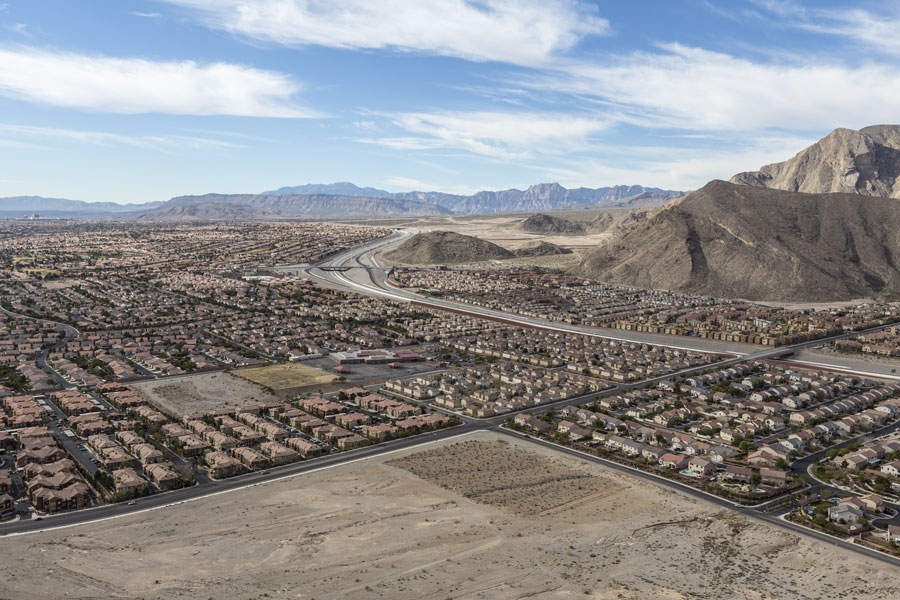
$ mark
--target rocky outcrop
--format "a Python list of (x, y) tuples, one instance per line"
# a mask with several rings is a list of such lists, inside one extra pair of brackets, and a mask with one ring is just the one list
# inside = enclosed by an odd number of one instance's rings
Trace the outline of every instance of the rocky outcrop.
[(759, 171), (740, 173), (731, 178), (731, 182), (736, 184), (808, 193), (852, 193), (873, 196), (900, 198), (900, 125), (876, 125), (859, 130), (837, 129), (813, 145), (803, 150), (792, 159), (762, 167)]

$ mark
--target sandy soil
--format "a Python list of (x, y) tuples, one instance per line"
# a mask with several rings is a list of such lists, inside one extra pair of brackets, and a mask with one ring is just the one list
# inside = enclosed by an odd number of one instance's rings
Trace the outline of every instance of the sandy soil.
[(246, 379), (277, 391), (281, 389), (319, 383), (331, 383), (338, 377), (315, 368), (293, 363), (286, 363), (233, 371), (234, 376)]
[(594, 248), (603, 240), (611, 236), (607, 233), (591, 234), (574, 236), (535, 234), (517, 230), (515, 226), (523, 220), (520, 216), (499, 215), (499, 216), (463, 217), (446, 217), (437, 223), (427, 223), (416, 226), (423, 231), (438, 230), (448, 230), (467, 235), (475, 236), (492, 242), (511, 250), (515, 250), (543, 240), (567, 248)]
[(130, 384), (130, 387), (142, 395), (150, 403), (166, 413), (177, 416), (200, 412), (207, 412), (221, 408), (240, 406), (260, 402), (269, 402), (279, 399), (274, 395), (267, 392), (258, 385), (222, 372), (198, 374), (174, 379), (164, 379)]
[[(481, 502), (392, 466), (401, 455), (357, 463), (155, 511), (89, 525), (3, 540), (6, 575), (0, 581), (0, 598), (142, 598), (410, 598), (680, 599), (684, 598), (879, 599), (900, 597), (895, 569), (722, 511), (710, 505), (531, 445), (526, 453), (495, 442), (432, 452), (400, 463), (457, 488), (477, 490)], [(538, 470), (520, 489), (507, 480), (518, 500), (510, 505), (485, 492), (510, 467), (525, 475), (530, 463)], [(557, 475), (553, 493), (562, 504), (546, 511), (540, 473)], [(469, 484), (447, 461), (478, 461)], [(500, 434), (478, 433), (466, 439), (490, 442)], [(528, 499), (542, 503), (528, 511)]]

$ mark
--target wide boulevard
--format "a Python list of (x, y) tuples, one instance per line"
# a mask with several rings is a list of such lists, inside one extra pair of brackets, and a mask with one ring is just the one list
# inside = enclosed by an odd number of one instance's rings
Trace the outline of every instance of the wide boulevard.
[[(381, 443), (375, 445), (221, 480), (204, 479), (194, 486), (142, 498), (134, 503), (119, 503), (45, 517), (39, 520), (25, 518), (0, 525), (0, 535), (19, 535), (83, 524), (166, 507), (222, 493), (391, 453), (478, 431), (493, 431), (555, 448), (561, 452), (629, 474), (707, 501), (757, 520), (892, 564), (900, 562), (893, 557), (792, 523), (781, 518), (783, 512), (770, 514), (759, 508), (742, 506), (681, 483), (570, 448), (511, 431), (502, 427), (505, 421), (517, 413), (512, 412), (486, 419), (476, 419), (461, 415), (461, 424), (445, 429)], [(613, 395), (671, 377), (758, 359), (788, 357), (798, 350), (820, 345), (850, 335), (846, 334), (795, 345), (761, 349), (757, 346), (686, 337), (678, 337), (585, 327), (549, 321), (421, 296), (410, 291), (396, 288), (387, 283), (387, 270), (377, 263), (375, 255), (413, 235), (416, 230), (397, 230), (390, 235), (342, 252), (314, 265), (291, 265), (278, 268), (282, 271), (302, 274), (325, 286), (377, 297), (420, 305), (530, 327), (598, 337), (641, 342), (723, 355), (722, 360), (667, 376), (616, 386), (599, 393), (549, 404), (541, 407), (558, 407), (586, 402), (603, 395)], [(792, 467), (796, 474), (805, 474), (808, 466), (820, 456), (814, 455), (796, 462)], [(817, 481), (812, 488), (821, 489), (831, 487)], [(832, 487), (836, 493), (847, 493)]]

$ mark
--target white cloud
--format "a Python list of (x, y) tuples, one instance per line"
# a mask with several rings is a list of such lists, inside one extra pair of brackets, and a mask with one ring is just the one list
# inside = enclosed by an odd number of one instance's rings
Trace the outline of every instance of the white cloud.
[(199, 64), (193, 61), (155, 61), (138, 58), (116, 58), (69, 53), (44, 51), (32, 48), (0, 49), (0, 95), (51, 105), (125, 114), (162, 113), (185, 115), (225, 115), (294, 118), (317, 116), (313, 111), (297, 105), (293, 98), (301, 87), (284, 74), (227, 63)]
[(134, 16), (145, 18), (158, 18), (161, 16), (160, 13), (152, 12), (136, 12), (138, 11), (130, 13)]
[(212, 149), (235, 148), (240, 146), (231, 142), (216, 139), (177, 135), (125, 135), (116, 133), (6, 124), (0, 123), (0, 134), (11, 134), (19, 138), (27, 138), (41, 140), (47, 142), (72, 141), (98, 145), (122, 145), (150, 149)]
[(748, 140), (741, 139), (725, 140), (721, 147), (713, 148), (706, 146), (691, 149), (663, 147), (631, 146), (618, 147), (608, 160), (594, 159), (549, 169), (546, 175), (566, 186), (598, 186), (616, 184), (638, 184), (676, 190), (698, 189), (714, 178), (726, 180), (737, 173), (756, 169), (764, 165), (788, 159), (805, 147), (813, 143), (816, 139), (799, 136), (774, 136), (756, 138)]
[(458, 57), (476, 61), (498, 61), (530, 66), (542, 66), (557, 54), (566, 52), (588, 35), (609, 33), (609, 22), (596, 14), (596, 8), (576, 0), (325, 0), (163, 0), (197, 11), (210, 26), (252, 39), (292, 46), (315, 45), (352, 49), (390, 49)]
[(856, 67), (820, 60), (760, 63), (726, 54), (669, 43), (658, 52), (640, 52), (612, 59), (607, 63), (571, 63), (561, 69), (565, 73), (534, 77), (528, 84), (537, 89), (549, 88), (595, 100), (598, 111), (608, 119), (648, 127), (662, 127), (697, 130), (754, 130), (764, 128), (781, 128), (791, 130), (829, 130), (837, 126), (856, 127), (879, 122), (895, 122), (899, 116), (896, 99), (900, 93), (900, 65), (872, 62)]
[(810, 31), (847, 37), (857, 42), (862, 43), (871, 48), (894, 55), (900, 55), (900, 18), (894, 17), (880, 17), (862, 10), (847, 10), (822, 12), (822, 19), (800, 23), (801, 27)]
[(605, 121), (593, 118), (551, 113), (525, 112), (506, 113), (502, 112), (443, 112), (439, 113), (408, 113), (389, 116), (392, 123), (410, 135), (403, 137), (388, 137), (365, 140), (396, 149), (415, 150), (442, 148), (468, 151), (475, 154), (508, 159), (522, 159), (547, 153), (568, 152), (586, 148), (591, 136), (605, 129), (608, 125)]
[(15, 33), (22, 35), (30, 36), (30, 32), (28, 30), (28, 25), (24, 23), (18, 23), (10, 25), (6, 25), (5, 28)]

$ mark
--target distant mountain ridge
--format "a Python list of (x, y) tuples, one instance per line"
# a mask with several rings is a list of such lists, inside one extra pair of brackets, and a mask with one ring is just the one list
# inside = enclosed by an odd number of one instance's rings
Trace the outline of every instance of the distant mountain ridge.
[(359, 217), (426, 216), (451, 214), (448, 210), (439, 205), (388, 198), (379, 198), (329, 195), (267, 194), (206, 194), (199, 196), (183, 196), (174, 198), (164, 204), (163, 208), (193, 205), (212, 205), (217, 207), (223, 205), (245, 206), (261, 211), (274, 211), (285, 217), (311, 216), (318, 217), (350, 216)]
[(284, 195), (289, 194), (312, 195), (330, 195), (347, 196), (370, 197), (390, 197), (391, 193), (387, 191), (370, 187), (361, 187), (349, 182), (337, 182), (330, 184), (309, 184), (283, 187), (276, 190), (263, 192), (261, 194), (270, 195)]
[(110, 202), (94, 202), (37, 196), (16, 196), (0, 198), (0, 214), (19, 214), (38, 213), (44, 216), (68, 216), (84, 214), (99, 215), (109, 213), (124, 213), (147, 210), (162, 206), (166, 202), (159, 201), (136, 204), (121, 204)]
[(809, 193), (852, 193), (870, 196), (900, 198), (900, 125), (875, 125), (858, 130), (839, 128), (787, 161), (766, 165), (757, 171), (738, 173), (731, 178), (732, 183), (743, 185)]
[[(385, 217), (514, 212), (530, 212), (583, 207), (656, 207), (685, 193), (637, 185), (568, 189), (557, 183), (538, 184), (523, 190), (482, 191), (470, 196), (431, 192), (411, 192), (391, 193), (377, 188), (360, 187), (348, 182), (329, 183), (285, 187), (258, 194), (210, 194), (176, 197), (164, 202), (124, 205), (108, 202), (95, 203), (54, 198), (24, 197), (0, 199), (0, 216), (22, 216), (36, 212), (44, 216), (151, 218), (155, 215), (167, 219), (179, 211), (159, 211), (159, 209), (190, 204), (207, 206), (191, 210), (191, 218), (236, 218), (237, 214), (256, 215), (260, 217)], [(223, 210), (222, 204), (243, 205), (256, 209), (256, 213), (248, 211)]]
[(460, 214), (488, 214), (502, 212), (531, 212), (553, 210), (581, 206), (616, 207), (629, 206), (629, 199), (643, 194), (647, 200), (653, 198), (652, 205), (659, 206), (673, 198), (683, 196), (685, 192), (650, 188), (638, 185), (620, 185), (609, 187), (568, 189), (557, 183), (544, 183), (531, 186), (525, 190), (511, 189), (499, 191), (481, 191), (469, 196), (447, 194), (440, 192), (408, 192), (392, 194), (391, 197), (436, 203), (449, 208), (452, 212)]

